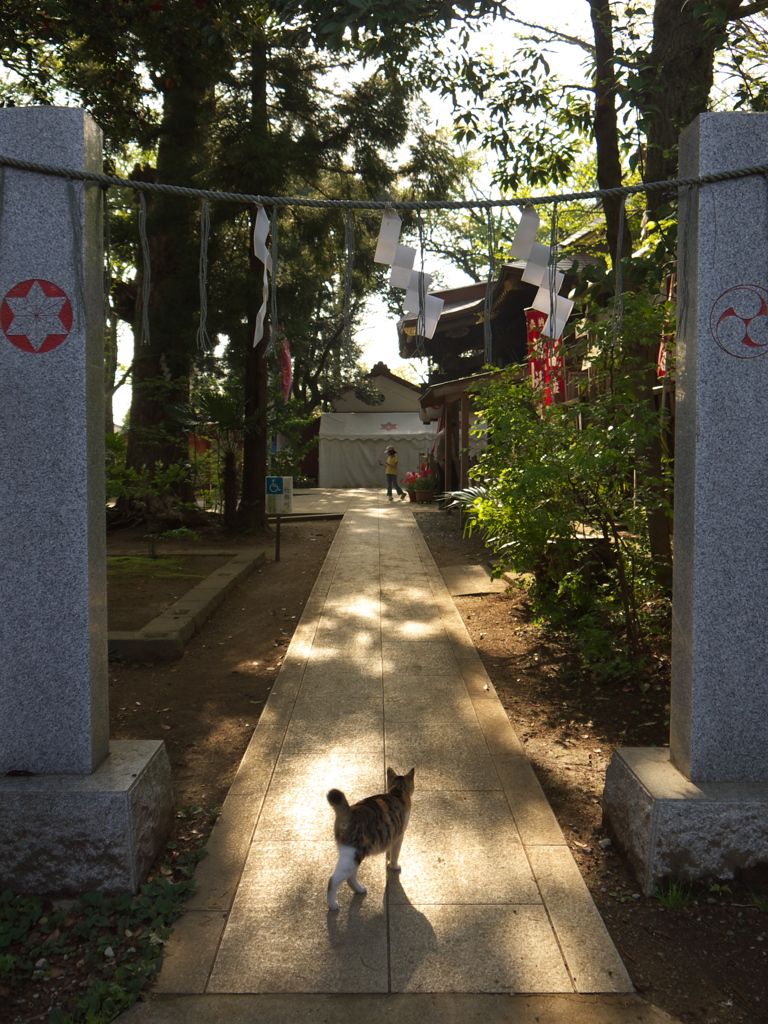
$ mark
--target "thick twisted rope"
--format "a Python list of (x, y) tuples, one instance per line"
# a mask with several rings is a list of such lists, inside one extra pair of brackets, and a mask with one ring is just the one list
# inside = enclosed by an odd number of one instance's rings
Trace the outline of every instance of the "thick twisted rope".
[(756, 175), (768, 175), (768, 164), (708, 174), (696, 177), (674, 179), (614, 188), (536, 197), (482, 200), (382, 201), (307, 199), (295, 197), (263, 196), (254, 194), (195, 189), (179, 186), (126, 179), (120, 177), (26, 161), (0, 155), (0, 166), (10, 167), (20, 170), (78, 180), (95, 182), (102, 186), (128, 187), (142, 194), (154, 192), (217, 201), (278, 207), (335, 208), (370, 210), (443, 210), (486, 209), (557, 203), (631, 195), (648, 192), (729, 181)]

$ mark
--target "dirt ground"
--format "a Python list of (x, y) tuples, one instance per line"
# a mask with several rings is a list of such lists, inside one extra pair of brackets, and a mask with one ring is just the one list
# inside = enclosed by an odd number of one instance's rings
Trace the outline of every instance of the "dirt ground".
[(138, 631), (163, 612), (190, 589), (227, 563), (227, 556), (205, 555), (182, 555), (169, 551), (152, 558), (145, 554), (138, 555), (115, 553), (108, 558), (109, 630), (114, 631)]
[[(234, 593), (187, 645), (182, 660), (169, 663), (110, 663), (110, 702), (111, 736), (115, 739), (162, 739), (167, 743), (177, 807), (212, 809), (221, 806), (259, 717), (302, 611), (338, 526), (338, 520), (282, 525), (279, 563), (274, 560), (274, 539), (234, 541), (206, 533), (198, 547), (232, 553), (244, 546), (267, 547), (267, 559)], [(137, 575), (110, 575), (108, 583), (108, 621), (150, 619), (158, 613), (157, 593), (162, 592), (166, 605), (185, 592), (181, 580), (155, 580)], [(140, 531), (118, 531), (108, 536), (108, 554), (145, 553)], [(157, 554), (163, 559), (191, 549), (190, 541), (158, 541)], [(197, 559), (209, 558), (212, 572), (219, 559), (197, 555)], [(186, 834), (186, 818), (180, 824)]]
[[(601, 827), (601, 796), (605, 769), (615, 745), (662, 745), (667, 742), (668, 664), (662, 657), (655, 670), (638, 683), (600, 687), (573, 671), (569, 651), (532, 622), (523, 592), (457, 598), (456, 603), (556, 813), (572, 851), (638, 991), (687, 1024), (727, 1024), (768, 1022), (768, 880), (764, 873), (724, 885), (699, 885), (689, 896), (689, 905), (677, 910), (639, 894), (634, 879)], [(196, 841), (214, 818), (209, 812), (222, 804), (337, 527), (335, 521), (284, 525), (280, 561), (275, 563), (270, 548), (266, 563), (242, 584), (187, 647), (182, 660), (168, 664), (111, 664), (110, 669), (112, 737), (166, 740), (179, 810), (176, 843)], [(489, 556), (477, 538), (463, 539), (457, 514), (414, 504), (412, 508), (438, 566), (489, 562)], [(110, 615), (131, 608), (141, 617), (154, 599), (154, 586), (138, 586), (135, 578), (110, 581)], [(137, 538), (123, 532), (109, 536), (110, 554), (143, 549)], [(204, 537), (204, 546), (230, 550), (233, 542)], [(183, 544), (167, 542), (158, 552), (164, 556)]]

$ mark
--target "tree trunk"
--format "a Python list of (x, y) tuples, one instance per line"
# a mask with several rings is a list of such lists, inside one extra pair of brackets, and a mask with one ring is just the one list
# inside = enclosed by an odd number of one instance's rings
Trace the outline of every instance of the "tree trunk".
[[(245, 428), (243, 442), (243, 464), (240, 507), (238, 514), (238, 522), (241, 529), (264, 532), (268, 529), (265, 494), (267, 466), (266, 414), (268, 399), (268, 373), (266, 359), (266, 340), (262, 339), (257, 346), (250, 345), (246, 355), (245, 380)], [(252, 334), (256, 316), (249, 315), (248, 322)], [(254, 259), (254, 263), (260, 268), (260, 263)]]
[[(616, 108), (616, 95), (615, 56), (613, 44), (613, 23), (609, 0), (589, 0), (595, 44), (596, 73), (594, 86), (595, 98), (594, 130), (596, 143), (598, 184), (600, 188), (614, 188), (623, 185)], [(663, 513), (650, 512), (646, 520), (650, 546), (658, 578), (665, 586), (671, 578), (672, 555), (669, 518)], [(616, 270), (619, 242), (621, 198), (604, 198), (603, 203), (606, 220), (606, 235), (610, 256)], [(644, 369), (648, 363), (648, 353), (643, 349), (630, 354), (641, 378), (640, 390), (645, 401), (653, 404), (656, 379), (652, 370)], [(650, 463), (652, 475), (660, 477), (662, 464), (662, 444), (660, 434), (644, 454)], [(625, 217), (621, 238), (621, 258), (630, 257), (632, 250), (632, 239), (628, 222)], [(657, 8), (669, 0), (658, 0)], [(679, 0), (672, 0), (679, 5)]]
[(113, 400), (114, 396), (118, 361), (117, 326), (117, 316), (109, 309), (105, 335), (105, 353), (104, 364), (105, 386), (105, 405), (104, 409), (105, 417), (105, 433), (114, 433), (114, 419)]
[[(679, 134), (700, 113), (706, 110), (713, 81), (713, 62), (720, 30), (706, 22), (701, 12), (704, 5), (673, 0), (656, 0), (653, 23), (653, 42), (649, 61), (642, 74), (642, 94), (641, 106), (646, 128), (647, 152), (643, 179), (648, 182), (672, 179), (677, 176), (677, 146)], [(666, 198), (659, 190), (648, 193), (647, 208), (652, 217)]]
[[(646, 525), (653, 564), (653, 571), (659, 583), (671, 594), (673, 562), (672, 541), (672, 519), (662, 508), (650, 510), (646, 517)], [(660, 419), (658, 432), (654, 434), (652, 441), (643, 454), (647, 460), (651, 477), (658, 480), (663, 479), (665, 450), (669, 443), (669, 424)], [(655, 395), (659, 393), (651, 389), (658, 384), (658, 379), (653, 369), (644, 374), (643, 388), (645, 400), (655, 408), (656, 401)], [(653, 489), (662, 498), (669, 497), (668, 488), (660, 485)]]
[[(596, 70), (594, 84), (595, 103), (594, 132), (596, 146), (598, 187), (605, 190), (623, 185), (616, 106), (616, 95), (617, 87), (614, 62), (613, 23), (609, 0), (590, 0), (590, 10), (594, 36)], [(606, 197), (602, 200), (606, 221), (606, 238), (610, 256), (615, 265), (619, 246), (621, 199), (617, 197)], [(620, 254), (622, 258), (631, 256), (632, 240), (628, 222), (625, 217), (622, 233)]]
[[(168, 405), (188, 402), (190, 378), (195, 358), (199, 300), (198, 270), (197, 203), (180, 197), (155, 194), (147, 198), (147, 234), (150, 258), (149, 327), (149, 343), (142, 343), (142, 287), (138, 284), (132, 397), (127, 465), (133, 469), (174, 466), (188, 461), (187, 433), (168, 415)], [(202, 160), (207, 91), (194, 64), (181, 62), (178, 72), (166, 80), (156, 174), (163, 183), (193, 186)], [(191, 499), (191, 485), (175, 487), (180, 497)], [(147, 268), (141, 267), (142, 280)]]
[(224, 528), (228, 533), (235, 530), (237, 523), (237, 502), (238, 492), (237, 469), (237, 454), (236, 449), (228, 446), (225, 450), (224, 458), (222, 488), (223, 496), (223, 512)]

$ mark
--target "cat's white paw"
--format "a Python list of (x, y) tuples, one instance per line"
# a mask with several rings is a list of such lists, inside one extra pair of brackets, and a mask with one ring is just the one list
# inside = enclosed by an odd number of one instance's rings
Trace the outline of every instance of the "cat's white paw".
[(350, 887), (358, 894), (365, 895), (368, 891), (366, 886), (358, 881), (352, 881), (350, 878), (349, 883)]
[(329, 910), (334, 911), (334, 912), (339, 910), (339, 903), (328, 898), (327, 902)]
[(391, 864), (391, 862), (388, 866), (388, 870), (395, 872), (400, 872), (401, 868), (399, 864)]

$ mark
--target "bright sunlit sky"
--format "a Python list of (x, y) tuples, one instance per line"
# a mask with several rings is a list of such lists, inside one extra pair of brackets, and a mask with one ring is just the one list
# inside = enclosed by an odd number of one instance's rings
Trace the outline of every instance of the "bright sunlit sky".
[[(394, 372), (419, 380), (426, 376), (426, 364), (421, 361), (402, 362), (398, 352), (396, 318), (389, 314), (382, 298), (373, 298), (369, 304), (368, 312), (355, 338), (363, 349), (363, 361), (371, 367), (381, 360)], [(555, 27), (567, 34), (590, 40), (589, 3), (585, 0), (517, 0), (514, 6), (516, 15), (521, 21)], [(551, 66), (561, 79), (572, 82), (583, 79), (583, 72), (579, 69), (584, 54), (576, 46), (548, 45)], [(501, 53), (515, 48), (514, 33), (523, 29), (511, 23), (496, 21), (494, 26), (478, 34), (478, 46), (493, 49)], [(459, 269), (441, 262), (442, 288), (458, 287), (469, 280)], [(130, 386), (125, 384), (114, 396), (114, 418), (117, 423), (121, 423), (130, 405)], [(447, 126), (451, 123), (450, 108), (437, 103), (432, 105), (436, 126)], [(126, 334), (119, 347), (119, 362), (125, 366), (131, 362), (131, 342)], [(426, 253), (425, 268), (428, 272), (434, 267)]]

